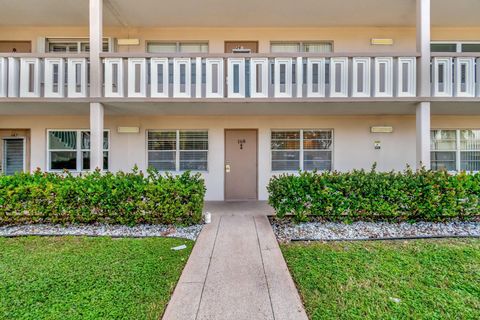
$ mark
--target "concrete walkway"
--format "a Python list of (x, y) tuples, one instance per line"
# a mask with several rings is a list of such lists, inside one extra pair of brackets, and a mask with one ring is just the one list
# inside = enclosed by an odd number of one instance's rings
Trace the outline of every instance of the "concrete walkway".
[(198, 239), (164, 315), (163, 320), (189, 320), (200, 319), (204, 320), (225, 319), (233, 320), (242, 319), (265, 319), (286, 320), (307, 319), (307, 317), (266, 215), (271, 213), (271, 208), (264, 202), (248, 202), (236, 203), (215, 202), (206, 204), (206, 211), (212, 212), (212, 223), (204, 227)]

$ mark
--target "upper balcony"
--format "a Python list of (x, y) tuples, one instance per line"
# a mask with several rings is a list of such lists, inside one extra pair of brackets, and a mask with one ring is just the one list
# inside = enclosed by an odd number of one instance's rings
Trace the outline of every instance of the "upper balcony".
[[(304, 0), (297, 2), (283, 0), (258, 2), (253, 0), (235, 1), (207, 0), (165, 3), (154, 0), (103, 0), (103, 37), (112, 39), (109, 51), (96, 56), (101, 62), (101, 87), (101, 97), (96, 99), (115, 101), (279, 101), (415, 101), (425, 99), (418, 94), (420, 54), (417, 50), (415, 27), (416, 11), (415, 0)], [(44, 0), (41, 6), (34, 0), (18, 1), (0, 0), (0, 40), (31, 40), (31, 53), (0, 53), (0, 99), (12, 101), (58, 101), (66, 99), (78, 101), (91, 101), (89, 77), (91, 69), (88, 52), (69, 53), (46, 51), (45, 38), (88, 37), (89, 9), (87, 0)], [(437, 99), (472, 99), (477, 101), (480, 96), (480, 52), (464, 53), (434, 53), (431, 58), (431, 96)], [(480, 40), (480, 24), (476, 14), (480, 9), (480, 0), (432, 0), (432, 40)], [(209, 53), (147, 53), (147, 41), (171, 41), (175, 40), (206, 40), (209, 44)], [(331, 53), (272, 53), (269, 43), (273, 41), (306, 41), (327, 40), (333, 42)], [(253, 40), (258, 42), (258, 53), (226, 53), (225, 41)], [(394, 46), (375, 46), (370, 43), (371, 38), (393, 38)], [(138, 39), (138, 45), (128, 46), (117, 44), (116, 39)]]

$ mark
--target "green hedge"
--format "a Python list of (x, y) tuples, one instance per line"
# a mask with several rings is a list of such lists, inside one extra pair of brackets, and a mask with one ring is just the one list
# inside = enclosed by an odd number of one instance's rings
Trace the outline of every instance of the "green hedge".
[(75, 176), (67, 172), (61, 174), (55, 173), (45, 173), (38, 171), (31, 173), (22, 173), (11, 176), (0, 176), (0, 224), (43, 223), (104, 223), (132, 225), (141, 223), (156, 224), (193, 224), (201, 221), (205, 190), (204, 182), (200, 175), (187, 172), (177, 176), (169, 175), (160, 175), (157, 171), (150, 170), (146, 176), (135, 168), (132, 173), (101, 173), (97, 171)]
[(479, 215), (480, 179), (480, 174), (468, 174), (463, 172), (455, 175), (448, 174), (447, 172), (422, 170), (414, 171), (408, 168), (403, 172), (376, 172), (374, 167), (371, 171), (357, 170), (345, 173), (335, 172), (301, 172), (297, 175), (287, 174), (272, 178), (268, 186), (270, 204), (276, 211), (278, 217), (282, 218), (287, 214), (292, 214), (297, 221), (307, 221), (317, 217), (328, 220), (357, 220), (372, 221), (376, 220), (397, 221), (442, 221), (450, 219), (468, 219)]

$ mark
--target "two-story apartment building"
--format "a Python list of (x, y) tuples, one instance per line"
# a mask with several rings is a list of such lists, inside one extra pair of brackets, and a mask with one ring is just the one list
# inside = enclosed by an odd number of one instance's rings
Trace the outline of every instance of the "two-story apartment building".
[(0, 0), (0, 161), (3, 174), (40, 169), (47, 171), (68, 170), (78, 172), (98, 168), (129, 171), (136, 165), (144, 171), (151, 165), (161, 171), (180, 172), (186, 170), (200, 171), (205, 177), (208, 200), (263, 200), (267, 198), (266, 186), (272, 175), (301, 170), (347, 170), (370, 167), (376, 162), (378, 170), (402, 170), (408, 165), (437, 169), (477, 171), (480, 164), (480, 0), (299, 0), (187, 1), (127, 0), (68, 0), (20, 1)]

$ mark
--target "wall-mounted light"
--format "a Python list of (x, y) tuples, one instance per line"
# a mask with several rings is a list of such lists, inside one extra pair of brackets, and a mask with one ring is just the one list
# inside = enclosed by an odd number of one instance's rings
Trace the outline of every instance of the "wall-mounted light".
[(372, 38), (371, 41), (371, 45), (393, 45), (394, 43), (393, 39), (383, 38)]
[(122, 46), (135, 46), (140, 44), (140, 40), (136, 38), (132, 38), (134, 39), (117, 39), (117, 45)]
[(371, 129), (371, 133), (392, 133), (393, 131), (393, 127), (391, 126), (372, 126)]
[(140, 132), (140, 128), (138, 127), (118, 127), (117, 130), (118, 133), (138, 133)]

